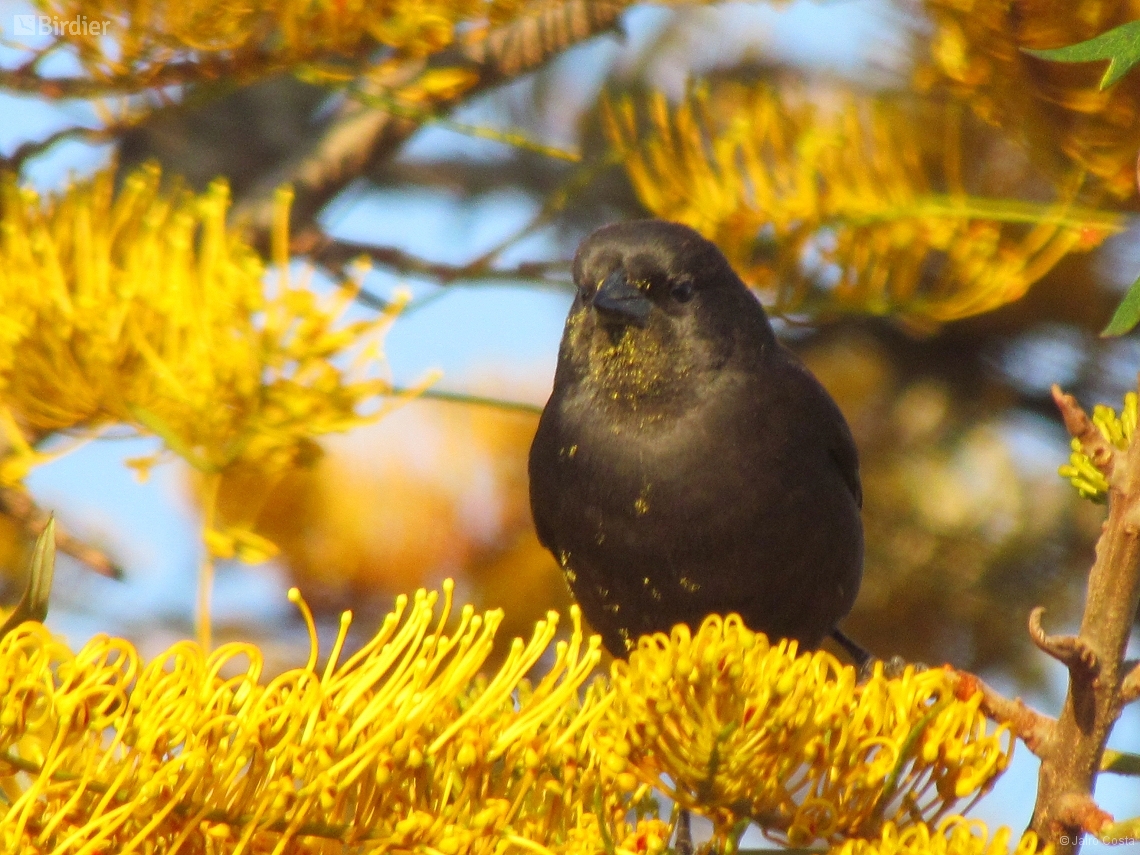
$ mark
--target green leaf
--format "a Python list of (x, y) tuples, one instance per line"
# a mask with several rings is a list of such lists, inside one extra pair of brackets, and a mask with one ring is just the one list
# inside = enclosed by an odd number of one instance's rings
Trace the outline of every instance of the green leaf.
[(1100, 90), (1105, 89), (1115, 83), (1140, 61), (1140, 21), (1131, 21), (1086, 41), (1063, 47), (1040, 50), (1023, 48), (1024, 52), (1039, 58), (1063, 62), (1085, 62), (1103, 60), (1111, 60), (1100, 82)]
[(1106, 749), (1103, 756), (1100, 767), (1100, 771), (1123, 775), (1140, 776), (1140, 755)]
[(17, 605), (0, 627), (0, 638), (25, 621), (30, 620), (42, 622), (46, 617), (53, 576), (55, 557), (55, 530), (54, 515), (52, 515), (37, 540), (32, 557), (29, 580), (21, 598)]
[(1120, 336), (1132, 330), (1140, 320), (1140, 277), (1131, 286), (1108, 324), (1100, 334), (1103, 337)]

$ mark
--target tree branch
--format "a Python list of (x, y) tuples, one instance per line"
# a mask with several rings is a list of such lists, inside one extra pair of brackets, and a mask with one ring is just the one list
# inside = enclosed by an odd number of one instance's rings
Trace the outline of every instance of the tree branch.
[(1007, 699), (975, 675), (966, 672), (954, 670), (957, 681), (957, 697), (966, 701), (980, 691), (982, 695), (981, 710), (991, 720), (1008, 725), (1012, 733), (1023, 742), (1032, 753), (1040, 757), (1047, 746), (1052, 743), (1057, 722), (1051, 718), (1030, 708), (1019, 698)]
[(1029, 617), (1029, 631), (1031, 639), (1038, 648), (1070, 669), (1082, 668), (1087, 671), (1089, 676), (1095, 678), (1099, 670), (1099, 660), (1097, 654), (1086, 641), (1077, 636), (1050, 636), (1044, 630), (1040, 621), (1045, 609), (1039, 606), (1032, 610)]
[[(1078, 634), (1073, 641), (1045, 639), (1045, 649), (1065, 662), (1069, 670), (1069, 689), (1052, 738), (1041, 746), (1038, 797), (1030, 827), (1045, 841), (1055, 844), (1057, 855), (1072, 855), (1078, 851), (1081, 831), (1100, 832), (1112, 819), (1093, 803), (1093, 790), (1109, 736), (1126, 696), (1125, 681), (1132, 671), (1124, 662), (1125, 649), (1140, 599), (1140, 442), (1132, 442), (1125, 451), (1118, 451), (1107, 442), (1073, 398), (1054, 386), (1053, 395), (1068, 429), (1108, 480), (1109, 512), (1096, 548), (1096, 557), (1089, 576), (1085, 607)], [(1096, 652), (1097, 668), (1088, 667), (1088, 652)]]
[(459, 281), (488, 280), (526, 282), (531, 283), (543, 280), (553, 271), (568, 272), (568, 261), (544, 262), (523, 262), (512, 268), (492, 268), (483, 256), (465, 265), (454, 265), (428, 260), (394, 247), (378, 246), (325, 237), (310, 253), (312, 260), (335, 275), (342, 275), (346, 265), (357, 257), (366, 256), (374, 262), (401, 274), (412, 274), (430, 278), (443, 285)]
[(123, 131), (125, 127), (116, 125), (104, 128), (91, 128), (78, 126), (65, 128), (55, 132), (40, 140), (22, 143), (10, 156), (0, 158), (0, 170), (18, 174), (26, 161), (43, 153), (64, 140), (76, 138), (92, 143), (109, 141)]
[(1083, 450), (1093, 464), (1102, 472), (1106, 479), (1111, 481), (1114, 467), (1118, 455), (1117, 450), (1100, 432), (1077, 402), (1073, 396), (1064, 393), (1056, 383), (1051, 388), (1053, 398), (1062, 416), (1066, 428), (1070, 435), (1080, 441)]
[(150, 90), (206, 84), (222, 81), (243, 84), (281, 70), (279, 62), (271, 67), (246, 58), (242, 61), (236, 61), (228, 57), (204, 56), (193, 61), (166, 63), (155, 67), (131, 70), (118, 75), (98, 78), (89, 76), (65, 77), (46, 77), (39, 74), (37, 66), (43, 54), (38, 54), (29, 61), (13, 69), (0, 69), (0, 88), (37, 95), (49, 99), (93, 99), (118, 95), (128, 95)]
[(1069, 794), (1060, 799), (1057, 806), (1057, 813), (1058, 821), (1071, 828), (1097, 836), (1107, 827), (1113, 824), (1114, 820), (1113, 816), (1097, 806), (1091, 795)]

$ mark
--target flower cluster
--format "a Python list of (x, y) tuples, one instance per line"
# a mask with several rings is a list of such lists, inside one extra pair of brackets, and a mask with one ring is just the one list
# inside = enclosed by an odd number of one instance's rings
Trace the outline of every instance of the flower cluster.
[[(1058, 471), (1061, 476), (1068, 479), (1082, 497), (1101, 504), (1106, 501), (1109, 486), (1104, 474), (1092, 461), (1078, 438), (1073, 438), (1071, 442), (1072, 451), (1069, 463), (1060, 467)], [(1104, 405), (1095, 405), (1091, 419), (1098, 431), (1109, 444), (1120, 451), (1126, 449), (1131, 441), (1136, 429), (1138, 414), (1138, 400), (1136, 391), (1125, 394), (1123, 406), (1119, 418), (1112, 408)]]
[[(642, 105), (626, 99), (604, 105), (605, 128), (642, 203), (657, 216), (687, 223), (718, 244), (748, 285), (760, 289), (782, 311), (809, 306), (901, 315), (928, 325), (986, 312), (1017, 299), (1069, 252), (1090, 249), (1121, 227), (1117, 216), (1073, 208), (1071, 187), (1054, 205), (972, 195), (961, 185), (957, 145), (948, 145), (940, 170), (924, 148), (933, 120), (884, 99), (837, 97), (838, 107), (820, 107), (820, 98), (753, 85), (722, 84), (708, 91), (696, 91), (674, 108), (659, 95)], [(957, 132), (945, 114), (934, 118), (951, 136)]]
[(330, 2), (326, 0), (302, 4), (276, 1), (255, 4), (223, 3), (201, 0), (159, 2), (142, 5), (121, 0), (45, 0), (45, 9), (55, 20), (81, 20), (104, 23), (96, 29), (60, 28), (54, 46), (70, 43), (87, 74), (96, 82), (134, 80), (138, 88), (182, 82), (205, 82), (225, 78), (248, 81), (305, 64), (307, 74), (342, 81), (354, 62), (362, 68), (375, 62), (378, 45), (389, 49), (379, 68), (394, 70), (403, 59), (431, 55), (455, 42), (462, 31), (511, 20), (523, 6), (521, 0), (438, 0), (359, 2)]
[(1039, 848), (1039, 840), (1034, 832), (1026, 832), (1011, 851), (1009, 845), (1012, 836), (1008, 828), (1000, 828), (991, 838), (983, 823), (966, 821), (959, 817), (951, 817), (939, 824), (933, 832), (928, 826), (920, 824), (901, 829), (892, 824), (886, 824), (879, 838), (870, 840), (853, 839), (832, 850), (831, 855), (1007, 855), (1051, 855), (1054, 847), (1050, 844), (1043, 848)]
[(356, 278), (328, 300), (318, 299), (305, 282), (291, 282), (287, 261), (288, 194), (279, 198), (276, 231), (277, 285), (266, 288), (266, 265), (242, 237), (227, 228), (228, 190), (220, 181), (200, 196), (186, 191), (161, 192), (158, 168), (147, 167), (127, 177), (116, 194), (112, 171), (73, 186), (59, 198), (45, 200), (8, 182), (3, 188), (0, 209), (0, 419), (10, 453), (0, 461), (0, 482), (15, 483), (40, 459), (32, 446), (55, 431), (90, 432), (118, 422), (159, 438), (201, 472), (217, 473), (239, 464), (273, 471), (313, 453), (311, 437), (352, 427), (373, 417), (389, 384), (378, 375), (379, 342), (394, 313), (352, 323), (340, 320), (360, 284)]
[[(5, 797), (0, 824), (0, 847), (7, 852), (124, 851), (145, 842), (157, 851), (325, 851), (331, 841), (352, 844), (354, 851), (415, 850), (436, 853), (493, 853), (506, 846), (588, 853), (619, 846), (633, 852), (659, 852), (671, 831), (663, 821), (629, 818), (629, 800), (588, 749), (591, 730), (608, 703), (602, 684), (578, 692), (600, 656), (597, 638), (583, 639), (576, 611), (571, 638), (552, 645), (557, 615), (538, 624), (529, 643), (517, 638), (497, 674), (478, 677), (502, 614), (476, 615), (469, 605), (452, 621), (450, 585), (446, 585), (442, 613), (437, 614), (437, 595), (420, 591), (410, 603), (403, 597), (370, 643), (343, 662), (339, 661), (349, 621), (346, 615), (329, 661), (318, 669), (315, 636), (309, 663), (263, 683), (261, 653), (250, 644), (228, 644), (207, 657), (195, 643), (182, 642), (145, 666), (127, 642), (99, 636), (74, 654), (38, 624), (28, 622), (0, 641), (0, 780)], [(544, 656), (548, 667), (534, 685), (524, 677)]]
[(1013, 741), (1004, 727), (989, 735), (976, 698), (968, 702), (955, 701), (953, 679), (942, 669), (917, 672), (909, 666), (900, 678), (886, 679), (880, 663), (867, 682), (857, 683), (855, 670), (822, 651), (797, 655), (795, 643), (769, 644), (763, 635), (750, 632), (737, 615), (708, 617), (694, 635), (682, 624), (665, 634), (642, 637), (626, 662), (614, 663), (612, 679), (616, 698), (607, 715), (608, 728), (601, 734), (627, 762), (629, 771), (685, 806), (709, 815), (723, 837), (743, 819), (754, 821), (774, 838), (800, 848), (821, 840), (836, 844), (848, 837), (877, 837), (885, 821), (908, 825), (945, 818), (959, 800), (982, 793), (1010, 761)]
[(1013, 15), (1007, 0), (928, 0), (922, 5), (930, 18), (929, 58), (915, 72), (918, 89), (950, 94), (987, 123), (1005, 129), (1032, 153), (1034, 162), (1056, 173), (1075, 165), (1095, 176), (1095, 186), (1123, 200), (1136, 193), (1136, 136), (1140, 128), (1140, 79), (1131, 74), (1104, 92), (1097, 85), (1105, 69), (1101, 63), (1054, 63), (1030, 57), (1022, 49), (1053, 48), (1085, 41), (1137, 16), (1135, 6), (1125, 0), (1095, 0), (1078, 4), (1026, 0)]
[[(674, 825), (660, 817), (654, 787), (716, 822), (719, 842), (754, 821), (773, 837), (796, 846), (825, 840), (843, 855), (1007, 855), (1010, 834), (1004, 828), (993, 835), (947, 812), (955, 801), (984, 789), (1009, 759), (1000, 734), (987, 735), (975, 700), (957, 700), (940, 670), (888, 680), (879, 671), (863, 686), (826, 654), (802, 654), (747, 631), (737, 616), (709, 618), (694, 636), (684, 629), (642, 640), (628, 662), (614, 663), (610, 680), (589, 678), (601, 655), (598, 637), (584, 637), (576, 608), (569, 637), (556, 642), (557, 614), (537, 624), (529, 641), (516, 639), (495, 673), (482, 674), (502, 614), (452, 610), (452, 584), (445, 582), (442, 600), (433, 591), (400, 598), (374, 637), (353, 655), (343, 655), (351, 615), (346, 612), (328, 661), (319, 666), (315, 626), (304, 602), (291, 591), (309, 625), (312, 648), (307, 664), (266, 680), (261, 652), (254, 645), (230, 643), (207, 655), (195, 642), (180, 642), (147, 664), (127, 641), (100, 636), (75, 653), (38, 623), (25, 622), (0, 639), (0, 849), (18, 853), (167, 852), (418, 852), (430, 855), (533, 853), (540, 855), (661, 855), (669, 844)], [(1014, 855), (1033, 851), (1024, 839)]]

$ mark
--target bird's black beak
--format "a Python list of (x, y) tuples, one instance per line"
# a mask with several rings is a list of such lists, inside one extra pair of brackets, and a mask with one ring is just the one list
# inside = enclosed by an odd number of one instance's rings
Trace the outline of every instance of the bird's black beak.
[(607, 318), (622, 323), (645, 327), (652, 307), (651, 301), (642, 291), (629, 283), (623, 271), (619, 268), (608, 275), (593, 296), (592, 305)]

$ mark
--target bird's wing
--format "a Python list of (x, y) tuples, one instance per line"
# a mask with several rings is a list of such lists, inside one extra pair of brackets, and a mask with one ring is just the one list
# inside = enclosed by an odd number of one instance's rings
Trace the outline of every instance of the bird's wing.
[(862, 508), (863, 494), (859, 472), (857, 449), (849, 427), (838, 406), (817, 379), (795, 354), (785, 348), (781, 348), (777, 355), (784, 358), (791, 369), (791, 375), (798, 377), (803, 387), (797, 397), (807, 408), (806, 414), (813, 425), (826, 431), (823, 441), (842, 478), (852, 493), (858, 507)]
[(863, 504), (863, 496), (856, 448), (850, 431), (845, 423), (839, 423), (836, 440), (829, 448), (829, 452), (839, 469), (842, 477), (855, 498), (857, 506), (861, 509)]
[(552, 479), (557, 456), (553, 450), (559, 445), (556, 410), (557, 391), (542, 414), (530, 452), (528, 462), (531, 508), (537, 536), (541, 544), (556, 555), (558, 548), (556, 544), (555, 526), (550, 517), (556, 515), (551, 506), (559, 491)]

